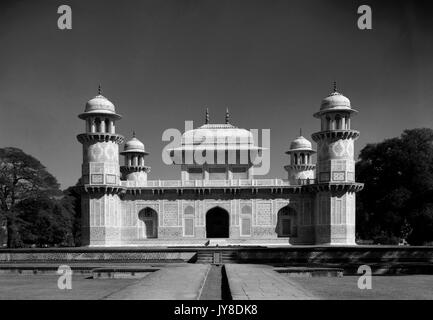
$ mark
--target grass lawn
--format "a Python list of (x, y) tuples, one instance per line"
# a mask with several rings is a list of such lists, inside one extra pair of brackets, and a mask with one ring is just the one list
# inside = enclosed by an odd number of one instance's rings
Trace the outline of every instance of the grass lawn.
[(89, 275), (74, 275), (72, 279), (72, 290), (62, 290), (58, 289), (57, 283), (59, 276), (55, 275), (18, 275), (4, 274), (0, 276), (0, 300), (9, 300), (46, 299), (50, 300), (57, 299), (80, 299), (84, 300), (99, 299), (103, 298), (132, 284), (140, 279), (86, 279)]
[(323, 277), (301, 278), (290, 277), (289, 280), (301, 286), (315, 295), (323, 299), (415, 299), (433, 299), (433, 275), (402, 275), (400, 276), (373, 276), (372, 281), (372, 289), (359, 289), (357, 283), (359, 278), (356, 276), (345, 276), (340, 278), (336, 277)]

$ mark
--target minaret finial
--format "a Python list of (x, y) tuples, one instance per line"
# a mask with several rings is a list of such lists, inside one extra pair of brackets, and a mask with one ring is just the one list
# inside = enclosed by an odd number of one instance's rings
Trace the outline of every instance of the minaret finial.
[(135, 130), (134, 129), (132, 135), (134, 139), (136, 136)]
[(209, 110), (210, 109), (206, 108), (205, 123), (205, 124), (209, 124)]
[(333, 83), (333, 91), (334, 93), (337, 92), (337, 83), (335, 80)]
[(226, 109), (225, 123), (228, 124), (230, 123), (230, 116), (228, 106)]
[(99, 83), (98, 88), (98, 95), (101, 95), (102, 93), (101, 83), (100, 85)]

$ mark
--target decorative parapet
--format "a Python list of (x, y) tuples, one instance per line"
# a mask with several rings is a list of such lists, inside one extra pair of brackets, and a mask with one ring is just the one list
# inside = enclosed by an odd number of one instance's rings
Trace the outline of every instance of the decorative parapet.
[(242, 190), (250, 190), (253, 194), (258, 192), (258, 190), (270, 190), (271, 193), (295, 193), (310, 192), (304, 186), (313, 184), (316, 180), (312, 179), (299, 179), (297, 184), (290, 184), (288, 180), (278, 179), (262, 179), (240, 180), (234, 179), (232, 180), (151, 180), (143, 182), (129, 181), (121, 181), (121, 184), (125, 189), (127, 193), (138, 194), (145, 192), (150, 192), (154, 194), (162, 194), (167, 190), (175, 190), (178, 194), (182, 194), (184, 190), (192, 190), (199, 194), (208, 194), (213, 190), (222, 190), (226, 193), (238, 194)]
[[(145, 182), (141, 182), (140, 188), (180, 188), (215, 187), (275, 187), (298, 186), (316, 183), (314, 179), (300, 179), (296, 185), (290, 184), (289, 180), (283, 179), (232, 179), (230, 180), (149, 180)], [(137, 187), (136, 181), (121, 181), (121, 185), (127, 187)]]

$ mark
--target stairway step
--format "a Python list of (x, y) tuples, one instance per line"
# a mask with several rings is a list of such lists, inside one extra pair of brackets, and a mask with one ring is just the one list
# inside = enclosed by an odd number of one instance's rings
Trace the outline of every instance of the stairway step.
[[(202, 251), (198, 251), (197, 254), (197, 258), (196, 263), (204, 263), (208, 264), (210, 263), (214, 263), (216, 258), (218, 262), (223, 263), (233, 263), (237, 261), (238, 257), (237, 252), (232, 251), (220, 250), (216, 249), (214, 250), (210, 250)], [(216, 255), (215, 254), (219, 254), (219, 258), (214, 256)]]

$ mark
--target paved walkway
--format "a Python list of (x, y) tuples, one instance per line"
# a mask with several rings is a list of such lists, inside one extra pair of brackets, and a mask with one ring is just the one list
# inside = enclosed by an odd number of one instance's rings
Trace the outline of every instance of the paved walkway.
[(104, 299), (137, 300), (191, 300), (198, 299), (199, 295), (204, 284), (205, 278), (210, 265), (198, 264), (187, 264), (176, 266), (168, 266), (156, 272), (150, 274), (138, 282), (109, 295)]
[(292, 281), (286, 276), (275, 272), (271, 266), (263, 265), (229, 264), (225, 265), (228, 280), (233, 300), (279, 300), (302, 299), (317, 299), (319, 298), (302, 288), (300, 285)]

